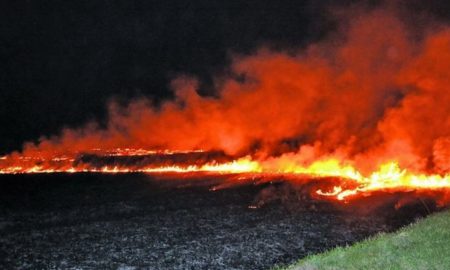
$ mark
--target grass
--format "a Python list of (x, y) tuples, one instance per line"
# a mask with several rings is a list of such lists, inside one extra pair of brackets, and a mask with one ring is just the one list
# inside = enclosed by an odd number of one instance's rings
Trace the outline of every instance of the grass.
[(349, 247), (342, 247), (334, 249), (322, 254), (309, 256), (290, 266), (277, 269), (292, 270), (352, 269), (450, 269), (450, 210), (429, 216), (394, 233), (379, 235), (361, 242)]

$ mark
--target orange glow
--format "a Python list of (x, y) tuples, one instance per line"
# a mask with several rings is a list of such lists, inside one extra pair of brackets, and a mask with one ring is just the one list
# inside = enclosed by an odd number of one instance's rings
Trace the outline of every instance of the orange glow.
[(450, 190), (450, 26), (436, 23), (409, 26), (395, 11), (379, 8), (356, 15), (351, 14), (339, 29), (343, 30), (304, 49), (287, 53), (263, 48), (248, 56), (234, 57), (228, 71), (218, 77), (215, 92), (210, 96), (200, 95), (199, 82), (194, 78), (183, 77), (174, 80), (171, 85), (175, 98), (156, 105), (148, 99), (135, 100), (124, 106), (113, 103), (109, 104), (107, 124), (101, 127), (91, 124), (72, 129), (63, 129), (60, 134), (23, 145), (22, 150), (0, 157), (0, 173), (7, 174), (27, 173), (80, 172), (119, 173), (137, 172), (146, 173), (184, 173), (237, 174), (264, 177), (268, 175), (280, 178), (334, 178), (337, 184), (329, 188), (323, 188), (313, 191), (320, 198), (345, 202), (377, 191)]
[[(331, 158), (315, 161), (308, 165), (294, 164), (291, 159), (287, 161), (283, 158), (274, 158), (264, 161), (253, 160), (249, 155), (229, 162), (219, 163), (214, 161), (201, 165), (179, 165), (135, 167), (117, 166), (89, 167), (89, 164), (83, 164), (77, 167), (70, 164), (75, 159), (65, 158), (52, 158), (51, 162), (64, 162), (63, 166), (53, 168), (36, 165), (28, 167), (18, 166), (2, 167), (0, 174), (57, 173), (77, 173), (81, 172), (104, 173), (130, 173), (134, 172), (145, 173), (188, 173), (203, 172), (213, 174), (240, 174), (244, 175), (249, 174), (253, 176), (278, 176), (282, 178), (286, 176), (292, 177), (327, 178), (332, 177), (340, 179), (342, 184), (334, 186), (332, 191), (317, 190), (316, 194), (323, 197), (344, 201), (362, 194), (366, 195), (374, 191), (407, 191), (425, 189), (429, 190), (450, 189), (450, 174), (443, 175), (433, 174), (413, 173), (405, 169), (401, 169), (396, 161), (383, 164), (375, 171), (365, 176), (354, 167), (348, 164), (343, 164), (337, 159)], [(145, 151), (146, 155), (165, 153), (170, 156), (175, 151)], [(346, 181), (356, 182), (356, 187), (346, 187)], [(22, 156), (20, 160), (28, 162), (36, 160)], [(135, 152), (128, 149), (127, 154)], [(8, 157), (1, 160), (8, 162)], [(138, 153), (145, 153), (139, 149)], [(119, 153), (120, 149), (114, 152)]]
[[(175, 172), (176, 173), (199, 172), (222, 173), (230, 174), (239, 173), (247, 173), (249, 172), (256, 173), (263, 171), (258, 162), (250, 160), (250, 157), (241, 158), (230, 162), (219, 163), (214, 161), (201, 165), (192, 165), (144, 166), (140, 167), (124, 166), (113, 166), (91, 167), (85, 164), (78, 166), (72, 165), (75, 159), (65, 158), (53, 158), (48, 162), (45, 160), (37, 158), (20, 157), (18, 163), (22, 165), (4, 166), (0, 166), (0, 174), (20, 174), (43, 173), (73, 173), (82, 172), (105, 173), (128, 173), (132, 172), (155, 173)], [(171, 155), (175, 153), (190, 153), (186, 151), (144, 151), (141, 148), (136, 156), (144, 155), (153, 155), (158, 154)], [(136, 151), (127, 148), (126, 154), (119, 149), (111, 152), (107, 152), (106, 156), (135, 156), (129, 153), (136, 153)], [(52, 166), (33, 165), (36, 163), (47, 163), (58, 162)], [(197, 153), (203, 151), (197, 150), (191, 153)], [(2, 160), (9, 161), (7, 157)]]

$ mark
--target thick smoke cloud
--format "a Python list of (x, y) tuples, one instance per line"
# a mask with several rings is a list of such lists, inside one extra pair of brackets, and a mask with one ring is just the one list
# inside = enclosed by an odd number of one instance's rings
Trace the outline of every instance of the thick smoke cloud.
[(377, 9), (344, 16), (339, 32), (319, 43), (312, 44), (303, 50), (289, 53), (262, 49), (249, 56), (234, 56), (230, 75), (218, 77), (216, 97), (198, 95), (198, 83), (195, 78), (177, 78), (172, 84), (176, 99), (156, 106), (149, 100), (135, 100), (124, 107), (114, 103), (109, 106), (109, 124), (104, 130), (91, 123), (80, 129), (65, 129), (61, 135), (43, 139), (37, 144), (26, 143), (23, 152), (26, 156), (48, 156), (88, 152), (93, 149), (135, 148), (185, 150), (220, 150), (230, 155), (240, 156), (249, 155), (266, 162), (271, 166), (282, 159), (303, 164), (325, 157), (337, 157), (341, 160), (353, 164), (366, 173), (385, 161), (397, 160), (401, 167), (419, 171), (449, 172), (450, 168), (450, 66), (450, 28), (444, 25), (435, 25), (419, 29), (410, 27), (393, 9)]

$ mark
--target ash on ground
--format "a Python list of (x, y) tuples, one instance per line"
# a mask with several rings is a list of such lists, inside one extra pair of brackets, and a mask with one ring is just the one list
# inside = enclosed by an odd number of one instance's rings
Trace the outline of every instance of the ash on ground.
[(195, 179), (158, 179), (152, 176), (140, 174), (103, 175), (99, 174), (57, 174), (53, 175), (4, 175), (0, 177), (0, 268), (5, 269), (267, 269), (277, 265), (290, 263), (307, 255), (321, 252), (337, 246), (345, 246), (379, 233), (392, 231), (429, 213), (436, 209), (431, 204), (424, 201), (410, 203), (399, 209), (390, 195), (378, 199), (389, 202), (382, 204), (366, 203), (357, 207), (337, 205), (321, 201), (315, 201), (305, 195), (301, 188), (282, 182), (254, 185), (248, 184), (212, 191), (212, 187), (228, 176), (205, 176)]

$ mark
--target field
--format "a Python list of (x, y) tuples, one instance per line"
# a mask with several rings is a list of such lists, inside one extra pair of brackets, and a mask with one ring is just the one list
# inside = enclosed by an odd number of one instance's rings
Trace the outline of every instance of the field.
[(322, 201), (316, 201), (308, 197), (304, 187), (280, 180), (257, 185), (249, 183), (212, 191), (212, 187), (226, 180), (230, 176), (223, 175), (217, 176), (199, 175), (191, 177), (153, 176), (142, 174), (87, 174), (74, 174), (4, 175), (0, 177), (0, 269), (43, 269), (56, 268), (73, 269), (112, 268), (129, 269), (268, 269), (280, 265), (287, 265), (309, 255), (320, 253), (338, 246), (346, 246), (383, 232), (391, 232), (424, 216), (435, 209), (432, 203), (426, 201), (414, 202), (398, 209), (394, 207), (399, 195), (393, 194), (380, 194), (369, 200), (353, 205), (339, 205)]

